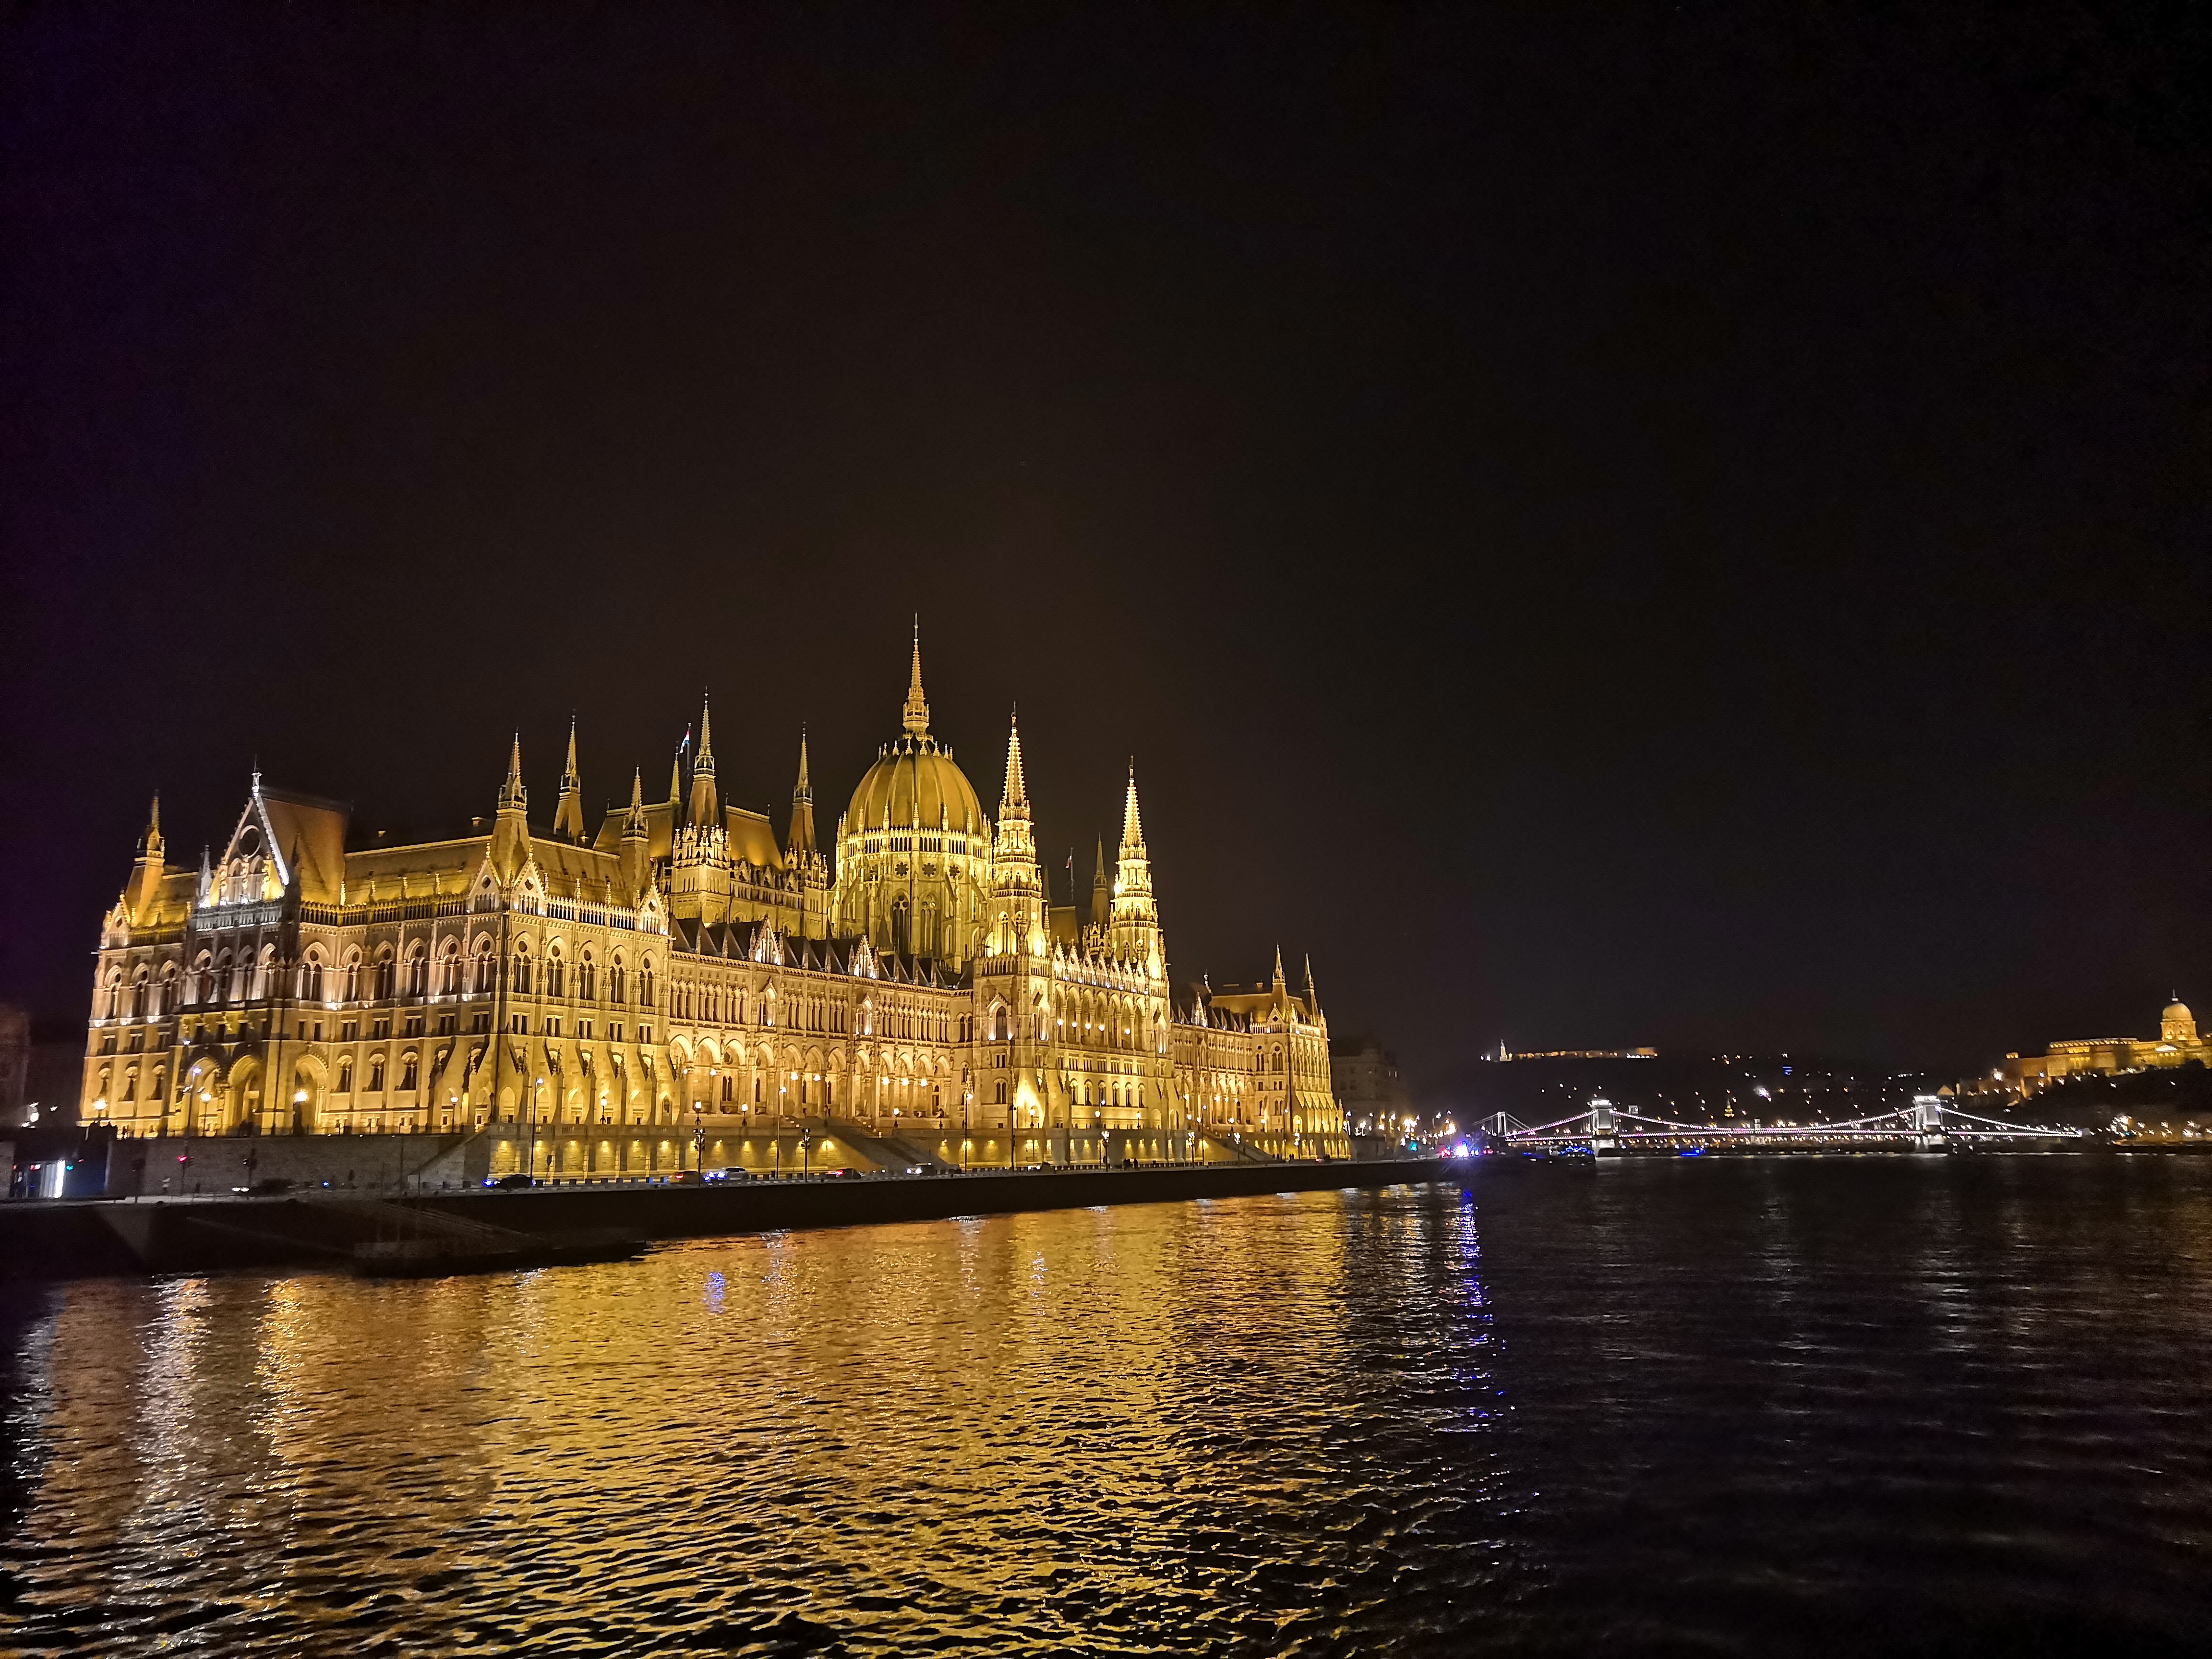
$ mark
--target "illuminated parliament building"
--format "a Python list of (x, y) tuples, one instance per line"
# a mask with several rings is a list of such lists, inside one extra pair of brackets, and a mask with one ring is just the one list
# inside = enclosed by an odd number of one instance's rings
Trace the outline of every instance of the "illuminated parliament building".
[(130, 1136), (371, 1133), (476, 1139), (486, 1171), (623, 1177), (688, 1168), (1024, 1164), (1345, 1155), (1346, 1123), (1330, 1090), (1328, 1030), (1307, 968), (1302, 995), (1286, 985), (1279, 949), (1271, 984), (1230, 992), (1171, 985), (1133, 772), (1111, 878), (1103, 854), (1087, 914), (1050, 902), (1037, 857), (1018, 726), (1010, 732), (996, 818), (930, 728), (918, 642), (900, 730), (861, 778), (829, 845), (818, 844), (804, 738), (787, 829), (720, 797), (708, 713), (658, 801), (635, 775), (627, 805), (586, 823), (574, 730), (550, 828), (532, 823), (518, 739), (490, 817), (462, 839), (349, 848), (346, 805), (263, 785), (258, 775), (222, 854), (186, 868), (167, 861), (157, 802), (125, 889), (102, 923), (80, 1116)]

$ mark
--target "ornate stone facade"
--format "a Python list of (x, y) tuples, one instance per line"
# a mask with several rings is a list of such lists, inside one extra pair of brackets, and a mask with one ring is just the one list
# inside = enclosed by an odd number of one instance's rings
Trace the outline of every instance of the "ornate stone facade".
[(1278, 955), (1272, 984), (1252, 992), (1171, 991), (1133, 773), (1127, 787), (1115, 878), (1085, 923), (1049, 901), (1036, 856), (1018, 727), (1011, 731), (996, 821), (929, 727), (917, 644), (900, 738), (883, 748), (837, 823), (835, 868), (817, 845), (805, 742), (787, 831), (780, 843), (766, 816), (721, 802), (708, 712), (695, 754), (680, 754), (666, 799), (649, 804), (635, 774), (629, 803), (587, 835), (573, 731), (550, 830), (532, 828), (518, 739), (489, 826), (448, 842), (348, 847), (348, 808), (254, 781), (222, 854), (188, 870), (167, 863), (156, 806), (125, 890), (102, 924), (81, 1114), (131, 1135), (329, 1133), (487, 1134), (501, 1143), (492, 1168), (605, 1176), (726, 1164), (771, 1168), (829, 1146), (838, 1161), (993, 1164), (1346, 1153), (1345, 1121), (1329, 1091), (1327, 1023), (1311, 991), (1291, 993)]

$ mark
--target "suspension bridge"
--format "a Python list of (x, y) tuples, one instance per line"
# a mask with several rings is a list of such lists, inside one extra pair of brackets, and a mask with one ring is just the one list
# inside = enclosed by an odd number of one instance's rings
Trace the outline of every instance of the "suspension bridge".
[(1668, 1121), (1595, 1099), (1574, 1116), (1534, 1127), (1503, 1111), (1483, 1121), (1479, 1127), (1494, 1145), (1510, 1149), (1537, 1151), (1583, 1147), (1595, 1154), (1720, 1149), (1772, 1151), (1856, 1147), (1869, 1150), (1924, 1151), (2061, 1145), (2082, 1139), (2081, 1130), (2011, 1123), (1962, 1110), (1937, 1096), (1923, 1096), (1893, 1111), (1839, 1121), (1802, 1124), (1747, 1123), (1692, 1124)]

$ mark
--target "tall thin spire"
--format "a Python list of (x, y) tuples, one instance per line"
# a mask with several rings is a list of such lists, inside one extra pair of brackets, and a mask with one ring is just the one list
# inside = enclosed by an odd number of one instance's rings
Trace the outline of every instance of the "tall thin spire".
[(573, 715), (553, 833), (580, 843), (586, 838), (576, 749), (576, 721)]
[(1004, 790), (1002, 794), (1001, 817), (1018, 811), (1025, 814), (1029, 805), (1026, 795), (1017, 708), (1011, 721)]
[(800, 751), (786, 850), (794, 858), (811, 854), (816, 850), (815, 834), (805, 732), (802, 725)]
[(1276, 949), (1273, 980), (1274, 987), (1279, 990), (1285, 985), (1285, 976), (1279, 943)]
[(1091, 902), (1091, 925), (1103, 927), (1109, 919), (1109, 884), (1102, 835), (1098, 839), (1094, 857), (1094, 881)]
[(1317, 1016), (1319, 1012), (1317, 992), (1316, 988), (1310, 952), (1304, 957), (1304, 974), (1309, 1016)]
[(501, 811), (523, 811), (526, 806), (526, 791), (522, 780), (522, 764), (518, 732), (514, 738), (509, 766), (498, 798), (498, 807)]
[(1121, 856), (1125, 858), (1141, 854), (1144, 844), (1138, 793), (1133, 774), (1133, 758), (1131, 759), (1125, 802), (1124, 823), (1121, 833)]
[(152, 797), (149, 825), (141, 843), (141, 855), (158, 861), (162, 856), (164, 844), (161, 830), (159, 795), (157, 791)]
[(917, 615), (915, 618), (910, 683), (906, 702), (902, 713), (902, 725), (905, 731), (916, 738), (927, 736), (928, 729), (928, 708), (923, 691)]
[(715, 765), (711, 747), (710, 709), (703, 693), (699, 744), (693, 757), (687, 822), (695, 826), (720, 826), (722, 817), (715, 775)]

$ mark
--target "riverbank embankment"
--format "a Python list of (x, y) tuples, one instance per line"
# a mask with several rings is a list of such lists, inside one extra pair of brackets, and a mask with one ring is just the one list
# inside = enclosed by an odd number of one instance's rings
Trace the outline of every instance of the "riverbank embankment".
[(412, 1215), (452, 1215), (547, 1238), (611, 1228), (656, 1241), (1109, 1205), (1182, 1201), (1288, 1192), (1395, 1186), (1437, 1179), (1440, 1160), (1402, 1159), (1118, 1169), (1079, 1168), (927, 1176), (769, 1181), (664, 1186), (600, 1184), (386, 1197), (351, 1194), (14, 1202), (0, 1208), (0, 1276), (21, 1280), (251, 1268), (274, 1269), (347, 1266), (358, 1243), (404, 1235)]

